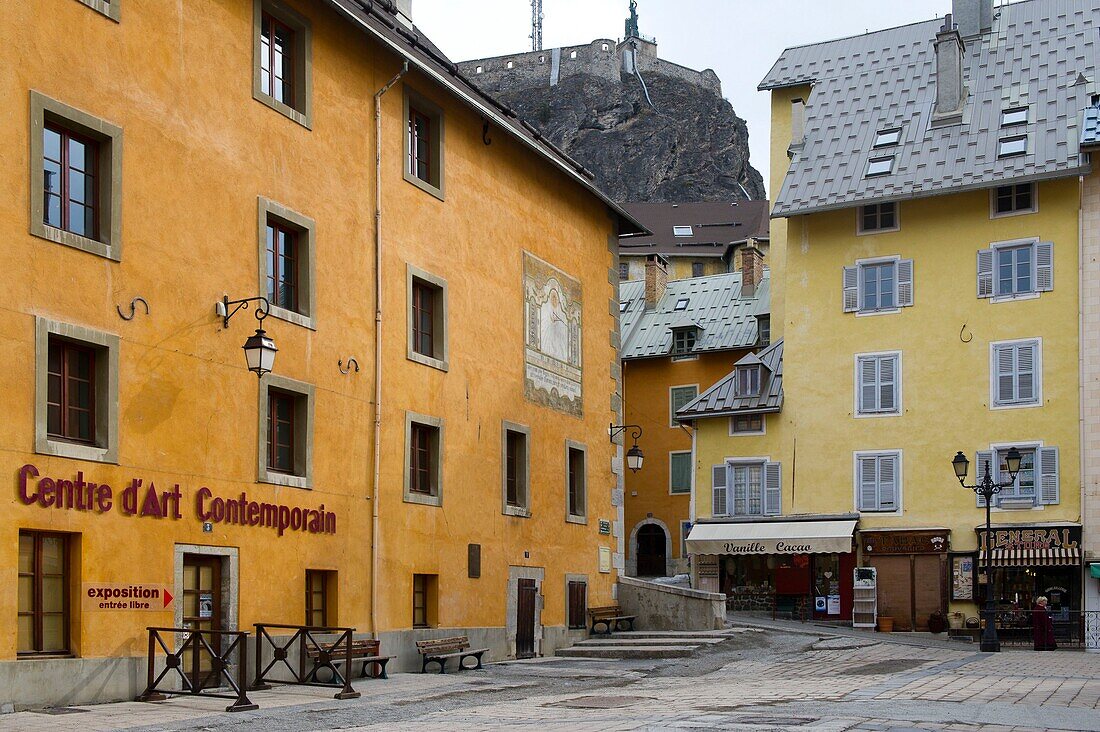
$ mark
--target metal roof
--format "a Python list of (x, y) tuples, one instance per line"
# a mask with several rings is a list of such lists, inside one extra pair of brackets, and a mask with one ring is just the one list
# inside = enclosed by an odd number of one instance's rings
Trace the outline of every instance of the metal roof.
[[(628, 304), (619, 316), (623, 360), (669, 356), (672, 351), (672, 328), (696, 326), (700, 329), (692, 354), (755, 347), (758, 337), (757, 316), (770, 314), (770, 272), (766, 269), (753, 297), (742, 297), (742, 274), (738, 272), (669, 281), (663, 297), (654, 309), (646, 309), (644, 279), (620, 283), (620, 302)], [(678, 301), (688, 299), (686, 309), (674, 310)]]
[[(720, 257), (725, 256), (731, 245), (744, 242), (752, 238), (765, 240), (769, 239), (769, 202), (765, 200), (721, 202), (663, 203), (624, 203), (623, 208), (651, 231), (651, 235), (620, 237), (620, 256), (646, 256), (655, 252), (665, 256)], [(675, 236), (674, 227), (691, 226), (691, 236)]]
[(783, 363), (783, 341), (781, 339), (755, 354), (765, 367), (762, 377), (761, 392), (758, 396), (738, 397), (735, 392), (736, 369), (701, 394), (693, 401), (687, 404), (676, 413), (676, 420), (687, 421), (699, 418), (729, 416), (735, 414), (745, 414), (775, 412), (780, 411), (783, 399), (782, 379)]
[[(871, 200), (897, 200), (992, 186), (1006, 180), (1033, 180), (1076, 175), (1088, 169), (1079, 154), (1078, 116), (1089, 103), (1096, 78), (1100, 20), (1100, 0), (1026, 0), (998, 7), (991, 31), (965, 40), (963, 67), (968, 96), (961, 124), (931, 127), (935, 93), (934, 37), (943, 24), (941, 19), (785, 50), (758, 87), (763, 90), (812, 83), (805, 110), (806, 130), (804, 145), (797, 149), (774, 204), (773, 217), (848, 207)], [(998, 158), (999, 139), (1023, 131), (1028, 135), (1027, 154)], [(1005, 107), (1029, 106), (1029, 123), (1009, 129), (1000, 129), (1000, 113)], [(897, 146), (871, 149), (876, 131), (900, 126), (901, 138)], [(869, 158), (894, 154), (891, 173), (865, 178)]]

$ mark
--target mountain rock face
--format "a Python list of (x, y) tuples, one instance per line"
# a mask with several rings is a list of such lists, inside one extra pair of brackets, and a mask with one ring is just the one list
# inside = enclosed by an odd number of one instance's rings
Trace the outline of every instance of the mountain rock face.
[(710, 71), (699, 73), (701, 84), (690, 79), (690, 69), (674, 75), (651, 72), (643, 76), (651, 105), (637, 77), (624, 73), (609, 79), (607, 74), (571, 73), (555, 85), (520, 74), (469, 74), (472, 79), (540, 130), (546, 137), (594, 173), (598, 184), (612, 199), (623, 202), (703, 202), (745, 199), (745, 190), (753, 200), (766, 197), (762, 177), (749, 163), (748, 132), (745, 121), (736, 115), (730, 103), (721, 97), (716, 76)]

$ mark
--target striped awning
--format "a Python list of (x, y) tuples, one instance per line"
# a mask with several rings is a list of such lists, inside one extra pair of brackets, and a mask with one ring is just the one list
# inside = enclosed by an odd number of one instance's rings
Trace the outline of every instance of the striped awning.
[[(1082, 564), (1079, 547), (1023, 548), (1005, 547), (993, 548), (991, 555), (993, 567), (1071, 566)], [(979, 554), (979, 567), (984, 568), (987, 564), (987, 552), (983, 549)]]

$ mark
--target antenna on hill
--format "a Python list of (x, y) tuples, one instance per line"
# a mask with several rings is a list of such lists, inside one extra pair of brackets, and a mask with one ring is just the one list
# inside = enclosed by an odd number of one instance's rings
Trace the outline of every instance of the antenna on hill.
[(532, 16), (532, 30), (530, 36), (532, 44), (532, 50), (538, 51), (543, 49), (543, 0), (531, 0)]

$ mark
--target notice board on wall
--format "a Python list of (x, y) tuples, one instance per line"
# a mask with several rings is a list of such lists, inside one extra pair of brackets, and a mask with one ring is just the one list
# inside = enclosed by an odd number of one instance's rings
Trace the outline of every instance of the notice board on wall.
[(975, 555), (954, 555), (952, 559), (952, 600), (974, 600), (974, 593), (973, 588)]

